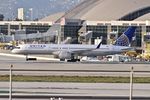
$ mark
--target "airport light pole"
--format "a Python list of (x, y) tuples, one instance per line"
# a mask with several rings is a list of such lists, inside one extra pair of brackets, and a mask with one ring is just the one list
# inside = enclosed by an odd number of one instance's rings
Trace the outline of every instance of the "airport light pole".
[(131, 67), (130, 78), (130, 95), (129, 100), (132, 100), (133, 92), (133, 67)]
[(10, 68), (10, 76), (9, 89), (9, 100), (12, 100), (12, 71), (13, 65), (11, 65)]

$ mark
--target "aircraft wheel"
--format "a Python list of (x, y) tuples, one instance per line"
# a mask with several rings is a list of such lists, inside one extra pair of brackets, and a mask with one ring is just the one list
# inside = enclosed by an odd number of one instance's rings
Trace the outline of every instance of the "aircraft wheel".
[(81, 60), (79, 59), (70, 59), (72, 60), (67, 60), (67, 62), (76, 62)]
[(65, 59), (60, 59), (60, 61), (65, 61)]

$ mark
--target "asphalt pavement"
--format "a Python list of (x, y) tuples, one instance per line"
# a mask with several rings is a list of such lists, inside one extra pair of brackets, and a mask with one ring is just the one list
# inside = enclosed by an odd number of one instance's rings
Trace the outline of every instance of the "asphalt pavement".
[[(116, 75), (123, 76), (129, 76), (131, 67), (134, 67), (134, 71), (139, 71), (138, 75), (144, 77), (148, 77), (150, 76), (149, 72), (150, 68), (149, 64), (138, 64), (110, 63), (93, 63), (89, 62), (81, 63), (82, 62), (72, 63), (55, 61), (43, 59), (40, 59), (36, 61), (25, 61), (25, 56), (19, 55), (13, 55), (8, 52), (0, 53), (0, 74), (3, 75), (9, 74), (8, 68), (9, 69), (11, 64), (12, 66), (13, 64), (13, 70), (19, 70), (17, 71), (13, 71), (13, 74), (26, 75), (41, 75), (39, 76), (46, 75), (64, 75), (87, 76), (110, 76)], [(124, 84), (100, 83), (57, 83), (35, 82), (13, 82), (13, 91), (16, 93), (13, 93), (14, 97), (19, 95), (25, 97), (24, 94), (26, 94), (26, 97), (29, 96), (28, 100), (30, 100), (32, 95), (33, 96), (34, 96), (33, 100), (35, 99), (44, 100), (50, 100), (50, 97), (65, 97), (63, 100), (117, 100), (128, 100), (129, 94), (129, 85), (128, 83)], [(137, 98), (133, 100), (150, 100), (149, 96), (150, 90), (150, 85), (148, 84), (134, 84), (133, 87), (134, 91), (133, 92), (133, 96)], [(8, 95), (4, 96), (8, 91), (9, 87), (9, 83), (7, 82), (0, 82), (0, 86), (1, 100), (7, 99), (2, 97), (8, 97)], [(27, 98), (17, 98), (13, 100), (26, 100)], [(144, 73), (140, 73), (140, 71), (145, 71)], [(65, 98), (67, 97), (65, 96), (70, 96), (70, 98)], [(23, 70), (25, 71), (20, 71)]]

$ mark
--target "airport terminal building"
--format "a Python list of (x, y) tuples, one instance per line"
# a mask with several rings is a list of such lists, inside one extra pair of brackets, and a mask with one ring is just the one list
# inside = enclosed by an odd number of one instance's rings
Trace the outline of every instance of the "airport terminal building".
[[(75, 39), (79, 39), (80, 35), (88, 32), (92, 32), (92, 36), (90, 40), (93, 45), (95, 39), (99, 37), (103, 37), (103, 44), (108, 44), (112, 43), (114, 39), (115, 39), (119, 36), (130, 26), (137, 26), (135, 39), (134, 37), (134, 41), (132, 45), (138, 47), (142, 47), (144, 46), (143, 42), (150, 42), (150, 0), (84, 0), (78, 5), (67, 12), (63, 12), (48, 16), (48, 17), (44, 18), (39, 21), (1, 21), (0, 24), (0, 32), (4, 34), (12, 34), (10, 33), (14, 30), (26, 29), (26, 34), (41, 32), (46, 32), (50, 27), (53, 28), (54, 23), (59, 23), (61, 27), (58, 27), (61, 29), (57, 32), (61, 33), (61, 39), (62, 41), (66, 39), (67, 37), (71, 37)], [(128, 7), (124, 6), (128, 4)], [(79, 42), (79, 40), (76, 41)]]

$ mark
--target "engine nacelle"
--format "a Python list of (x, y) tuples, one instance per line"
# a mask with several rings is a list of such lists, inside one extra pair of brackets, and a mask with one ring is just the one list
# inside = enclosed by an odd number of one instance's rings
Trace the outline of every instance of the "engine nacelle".
[(71, 59), (72, 58), (72, 54), (70, 52), (66, 51), (60, 51), (59, 55), (58, 55), (60, 59)]

